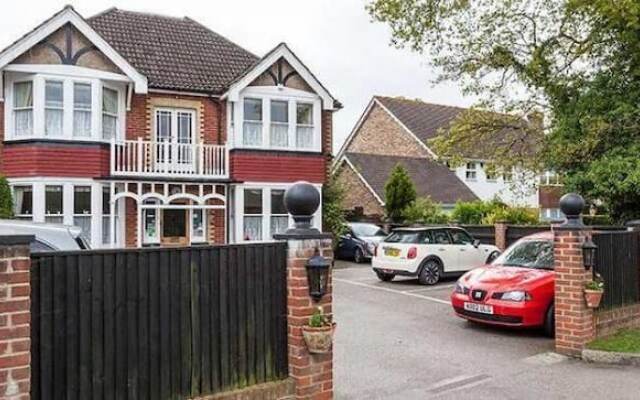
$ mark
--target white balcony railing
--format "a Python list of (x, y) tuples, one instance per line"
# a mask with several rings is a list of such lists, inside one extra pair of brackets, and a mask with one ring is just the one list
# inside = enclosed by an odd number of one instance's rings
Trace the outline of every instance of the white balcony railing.
[(228, 148), (224, 145), (196, 144), (185, 144), (165, 142), (153, 142), (140, 140), (111, 141), (111, 175), (130, 176), (180, 177), (225, 178), (229, 177), (229, 155)]

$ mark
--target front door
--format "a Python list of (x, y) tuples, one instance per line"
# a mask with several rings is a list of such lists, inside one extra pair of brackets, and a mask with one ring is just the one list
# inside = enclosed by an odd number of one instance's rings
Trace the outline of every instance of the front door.
[(195, 112), (191, 110), (163, 108), (155, 110), (156, 118), (155, 129), (156, 151), (156, 160), (160, 169), (172, 172), (193, 172), (195, 167), (195, 142), (194, 138), (195, 116)]
[(166, 209), (161, 213), (163, 214), (162, 223), (162, 245), (169, 246), (185, 246), (189, 245), (189, 241), (188, 234), (189, 230), (188, 219), (188, 210), (184, 209)]

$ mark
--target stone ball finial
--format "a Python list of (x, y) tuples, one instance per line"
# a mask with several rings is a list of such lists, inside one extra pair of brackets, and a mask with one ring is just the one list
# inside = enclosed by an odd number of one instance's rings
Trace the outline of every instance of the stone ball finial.
[(585, 206), (585, 201), (581, 195), (574, 193), (569, 193), (562, 196), (559, 202), (560, 209), (567, 218), (567, 224), (581, 224), (580, 217), (583, 210)]
[(317, 210), (320, 204), (320, 194), (316, 187), (308, 182), (302, 181), (296, 183), (287, 189), (284, 196), (284, 200), (285, 206), (289, 214), (291, 214), (294, 220), (296, 228), (301, 229), (309, 229), (311, 220), (314, 214)]

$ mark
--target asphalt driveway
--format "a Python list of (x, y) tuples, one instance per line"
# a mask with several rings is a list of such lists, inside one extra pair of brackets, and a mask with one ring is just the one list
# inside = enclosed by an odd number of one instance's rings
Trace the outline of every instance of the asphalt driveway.
[(543, 336), (541, 332), (490, 328), (467, 322), (453, 315), (448, 298), (456, 280), (446, 281), (432, 287), (420, 286), (415, 279), (396, 278), (393, 282), (379, 282), (368, 266), (339, 261), (334, 272), (334, 312), (338, 324), (335, 341), (335, 394), (337, 399), (493, 399), (640, 399), (640, 369), (591, 365), (553, 354), (553, 341)]

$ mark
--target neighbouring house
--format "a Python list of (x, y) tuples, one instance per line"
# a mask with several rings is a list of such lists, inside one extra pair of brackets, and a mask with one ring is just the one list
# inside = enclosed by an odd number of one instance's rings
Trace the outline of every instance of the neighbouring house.
[(556, 218), (559, 214), (556, 189), (549, 191), (543, 187), (556, 187), (555, 177), (547, 175), (547, 182), (539, 186), (539, 180), (531, 174), (515, 171), (510, 174), (492, 175), (484, 168), (487, 161), (482, 155), (482, 149), (477, 149), (471, 154), (462, 154), (465, 164), (450, 170), (429, 146), (429, 140), (434, 138), (450, 126), (451, 122), (465, 109), (456, 107), (440, 105), (402, 98), (375, 96), (371, 100), (337, 155), (332, 169), (338, 180), (346, 189), (344, 208), (365, 216), (377, 218), (384, 214), (384, 185), (395, 165), (400, 164), (405, 167), (415, 184), (419, 196), (428, 196), (441, 204), (445, 210), (452, 208), (457, 201), (486, 200), (497, 198), (509, 204), (540, 208), (541, 217)]
[[(178, 18), (121, 10), (113, 8), (85, 19), (69, 5), (0, 52), (0, 174), (7, 175), (14, 194), (16, 218), (79, 225), (94, 247), (133, 247), (206, 243), (228, 243), (270, 239), (274, 233), (284, 231), (292, 222), (283, 205), (283, 193), (294, 181), (307, 180), (322, 190), (331, 160), (332, 113), (342, 107), (284, 42), (260, 58), (188, 17)], [(312, 221), (317, 228), (321, 226), (321, 210)]]

